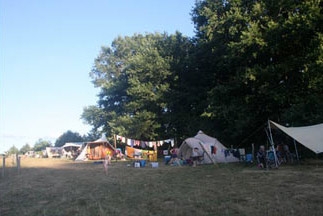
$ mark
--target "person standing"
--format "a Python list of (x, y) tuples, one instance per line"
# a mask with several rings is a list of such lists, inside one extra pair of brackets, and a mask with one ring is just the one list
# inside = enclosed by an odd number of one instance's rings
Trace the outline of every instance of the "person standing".
[(111, 152), (108, 150), (104, 159), (103, 166), (104, 164), (105, 175), (108, 175), (108, 167), (111, 163)]

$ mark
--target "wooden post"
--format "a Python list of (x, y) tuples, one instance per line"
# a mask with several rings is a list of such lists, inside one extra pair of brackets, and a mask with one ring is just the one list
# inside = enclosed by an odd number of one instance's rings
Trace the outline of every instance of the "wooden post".
[(114, 133), (113, 137), (114, 135), (114, 147), (116, 150), (116, 135)]
[(17, 166), (18, 176), (20, 173), (20, 165), (21, 157), (17, 156)]
[(5, 156), (3, 156), (2, 170), (2, 177), (6, 176), (5, 175)]

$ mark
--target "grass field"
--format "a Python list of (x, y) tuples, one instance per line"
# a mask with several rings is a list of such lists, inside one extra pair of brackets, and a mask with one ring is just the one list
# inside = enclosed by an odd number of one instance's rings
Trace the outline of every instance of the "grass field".
[[(232, 164), (206, 165), (195, 167), (176, 167), (164, 166), (161, 161), (159, 168), (152, 168), (148, 166), (143, 168), (137, 168), (126, 166), (131, 162), (113, 162), (109, 169), (108, 176), (105, 176), (102, 164), (87, 162), (82, 163), (59, 159), (32, 159), (26, 158), (21, 160), (21, 171), (18, 176), (16, 168), (7, 168), (5, 177), (0, 176), (0, 216), (15, 215), (50, 215), (79, 216), (98, 215), (189, 215), (269, 215), (322, 215), (323, 209), (323, 166), (322, 161), (318, 161), (313, 164), (285, 166), (269, 171), (259, 170), (254, 166), (243, 164)], [(11, 160), (7, 159), (7, 166), (14, 166)]]

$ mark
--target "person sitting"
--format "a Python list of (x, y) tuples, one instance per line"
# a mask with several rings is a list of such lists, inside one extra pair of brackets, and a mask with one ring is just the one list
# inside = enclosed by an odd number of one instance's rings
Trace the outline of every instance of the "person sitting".
[(171, 156), (171, 160), (170, 158), (169, 164), (171, 164), (177, 160), (178, 158), (177, 154), (178, 150), (177, 148), (174, 148), (170, 150)]
[(196, 147), (195, 147), (192, 152), (193, 167), (196, 167), (198, 161), (200, 156), (199, 151), (200, 150)]
[(276, 150), (276, 155), (279, 163), (282, 163), (283, 161), (283, 143), (281, 143), (277, 145)]
[(259, 149), (256, 156), (258, 163), (258, 167), (261, 168), (265, 168), (266, 166), (266, 155), (265, 146), (261, 145), (259, 148)]

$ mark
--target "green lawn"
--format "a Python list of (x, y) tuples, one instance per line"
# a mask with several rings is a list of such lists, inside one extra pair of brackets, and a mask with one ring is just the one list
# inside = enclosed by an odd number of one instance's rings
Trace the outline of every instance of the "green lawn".
[(164, 166), (161, 161), (158, 168), (145, 167), (137, 168), (126, 166), (131, 162), (113, 162), (109, 170), (109, 175), (105, 176), (102, 164), (96, 164), (92, 162), (80, 163), (58, 159), (22, 159), (20, 176), (15, 168), (6, 168), (6, 177), (0, 177), (0, 216), (11, 215), (85, 215), (164, 215), (258, 215), (322, 215), (323, 209), (323, 164), (319, 162), (309, 165), (282, 166), (278, 169), (266, 171), (258, 169), (254, 166), (242, 164), (232, 164), (206, 165), (195, 167), (178, 167)]

